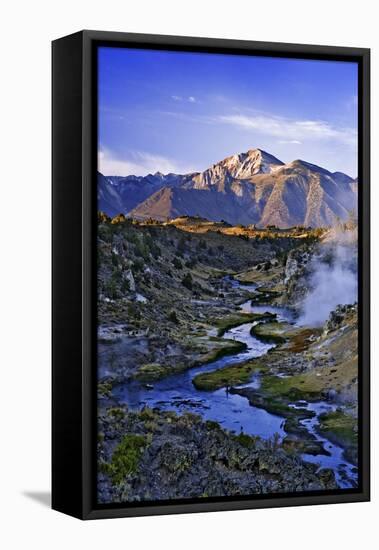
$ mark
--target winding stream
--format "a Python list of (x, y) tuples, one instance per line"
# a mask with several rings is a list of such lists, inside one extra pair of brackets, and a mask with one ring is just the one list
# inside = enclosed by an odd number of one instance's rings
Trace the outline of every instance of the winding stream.
[[(157, 381), (152, 385), (134, 381), (114, 387), (113, 392), (117, 399), (135, 410), (148, 406), (168, 410), (176, 410), (180, 412), (197, 412), (206, 420), (214, 420), (226, 429), (238, 433), (242, 432), (267, 439), (277, 433), (282, 439), (286, 434), (283, 428), (285, 419), (249, 404), (247, 398), (234, 394), (230, 394), (225, 388), (214, 391), (202, 391), (195, 388), (192, 381), (197, 374), (214, 371), (228, 365), (240, 363), (252, 358), (264, 355), (274, 345), (261, 342), (249, 333), (253, 323), (244, 323), (225, 332), (224, 338), (237, 340), (246, 344), (247, 349), (237, 354), (223, 357), (211, 363), (176, 374)], [(305, 460), (333, 469), (338, 483), (341, 488), (355, 487), (357, 482), (357, 469), (343, 458), (343, 449), (316, 433), (317, 417), (320, 413), (335, 410), (336, 406), (321, 401), (316, 403), (304, 402), (301, 406), (315, 412), (317, 416), (302, 421), (303, 425), (323, 444), (330, 456), (322, 455), (313, 456), (306, 454), (302, 455)], [(251, 306), (251, 299), (241, 305), (242, 311), (255, 313), (268, 312), (276, 313), (279, 320), (293, 321), (291, 312), (286, 308), (267, 306)], [(260, 382), (259, 375), (255, 375), (248, 384), (242, 386), (259, 389)], [(246, 290), (254, 290), (255, 285), (240, 284), (235, 280), (232, 284)], [(293, 403), (293, 407), (299, 406)]]

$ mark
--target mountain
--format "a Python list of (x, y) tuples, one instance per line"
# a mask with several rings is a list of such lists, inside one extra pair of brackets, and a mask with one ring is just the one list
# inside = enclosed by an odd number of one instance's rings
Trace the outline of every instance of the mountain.
[(104, 176), (100, 173), (98, 173), (97, 178), (97, 192), (98, 210), (105, 212), (108, 215), (112, 217), (124, 211), (124, 205), (122, 200), (117, 190), (116, 186), (113, 185), (109, 179)]
[[(138, 219), (154, 218), (160, 220), (171, 219), (182, 215), (203, 217), (215, 221), (224, 220), (232, 224), (254, 224), (258, 226), (275, 225), (279, 227), (302, 225), (315, 227), (333, 225), (338, 218), (346, 219), (350, 210), (357, 209), (357, 181), (340, 172), (332, 173), (323, 168), (301, 160), (297, 160), (286, 164), (267, 152), (257, 149), (252, 149), (247, 152), (231, 156), (215, 164), (203, 172), (185, 175), (168, 174), (166, 177), (159, 173), (144, 177), (106, 178), (119, 199), (116, 203), (117, 209), (121, 203), (124, 212)], [(110, 215), (114, 215), (105, 208), (104, 211)]]
[(136, 176), (132, 175), (124, 177), (118, 176), (105, 176), (98, 172), (98, 209), (112, 216), (122, 213), (126, 214), (152, 194), (163, 187), (170, 187), (184, 183), (189, 176), (183, 176), (172, 173), (165, 175), (157, 171), (155, 174), (150, 174), (146, 176)]
[(273, 172), (284, 164), (273, 156), (259, 149), (255, 149), (241, 154), (231, 156), (223, 160), (201, 173), (195, 175), (192, 180), (194, 189), (205, 189), (226, 179), (241, 180), (247, 179), (257, 174), (268, 173)]

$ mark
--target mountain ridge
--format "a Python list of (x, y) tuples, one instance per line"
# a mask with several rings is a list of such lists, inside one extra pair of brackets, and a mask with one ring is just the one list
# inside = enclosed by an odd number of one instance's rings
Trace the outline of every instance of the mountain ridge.
[(258, 226), (274, 225), (281, 227), (304, 225), (313, 227), (333, 225), (338, 219), (346, 219), (357, 206), (357, 181), (342, 172), (331, 172), (317, 165), (298, 159), (286, 164), (269, 153), (260, 149), (251, 149), (246, 152), (227, 157), (203, 171), (183, 175), (155, 173), (146, 176), (106, 177), (99, 173), (98, 198), (99, 209), (112, 216), (121, 212), (116, 210), (122, 205), (123, 213), (140, 220), (152, 218), (162, 221), (183, 215), (198, 216), (215, 221), (223, 220), (233, 224), (254, 224)]

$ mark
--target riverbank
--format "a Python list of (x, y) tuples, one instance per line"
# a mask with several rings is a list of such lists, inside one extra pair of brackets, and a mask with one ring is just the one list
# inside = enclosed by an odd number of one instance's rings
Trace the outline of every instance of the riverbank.
[(202, 420), (201, 416), (188, 413), (179, 415), (174, 412), (147, 408), (133, 412), (124, 407), (102, 409), (99, 414), (98, 457), (99, 470), (98, 479), (98, 495), (100, 503), (116, 502), (218, 497), (276, 493), (291, 493), (312, 490), (317, 491), (337, 489), (333, 469), (319, 469), (317, 465), (305, 462), (299, 457), (284, 450), (277, 438), (265, 440), (243, 434), (236, 434), (224, 430), (215, 422)]
[[(307, 473), (310, 462), (314, 473), (331, 470), (334, 487), (347, 488), (356, 486), (357, 433), (357, 310), (355, 305), (337, 309), (323, 327), (301, 326), (295, 324), (299, 281), (314, 250), (314, 244), (297, 243), (288, 256), (279, 250), (270, 261), (247, 263), (242, 271), (232, 271), (232, 248), (228, 249), (228, 260), (222, 259), (228, 270), (221, 270), (212, 253), (208, 254), (210, 265), (205, 263), (205, 256), (194, 268), (188, 251), (198, 250), (201, 241), (182, 245), (179, 241), (168, 241), (168, 250), (186, 250), (181, 260), (167, 256), (163, 266), (160, 258), (145, 272), (148, 280), (135, 278), (136, 295), (146, 298), (131, 302), (124, 298), (121, 303), (103, 302), (100, 318), (102, 339), (99, 343), (99, 402), (102, 427), (100, 448), (102, 498), (124, 498), (126, 489), (120, 490), (118, 479), (132, 486), (126, 498), (136, 499), (145, 493), (138, 480), (149, 460), (157, 466), (157, 476), (164, 476), (159, 457), (147, 451), (150, 447), (138, 437), (134, 439), (128, 436), (140, 434), (137, 421), (142, 410), (151, 410), (155, 422), (160, 416), (165, 440), (177, 437), (165, 426), (194, 413), (198, 421), (186, 420), (187, 428), (202, 433), (209, 422), (221, 433), (220, 438), (234, 445), (236, 437), (258, 439), (280, 458), (296, 459), (297, 468)], [(118, 462), (129, 461), (131, 452), (137, 470), (123, 475), (113, 473)], [(276, 486), (260, 480), (260, 492), (285, 485), (285, 470), (276, 473)], [(128, 322), (120, 326), (108, 315), (114, 310), (123, 317), (123, 308), (129, 310)], [(155, 291), (170, 272), (172, 281), (169, 294)], [(164, 499), (173, 489), (168, 486), (157, 490), (154, 498)], [(187, 497), (193, 472), (191, 464), (187, 489), (172, 498)], [(115, 427), (119, 414), (134, 421)], [(196, 452), (200, 458), (207, 449), (200, 442)], [(220, 497), (225, 489), (219, 484), (212, 494)], [(238, 475), (227, 464), (225, 474)], [(201, 463), (204, 470), (216, 467), (210, 463)], [(174, 277), (171, 268), (165, 272), (169, 260), (175, 268)], [(295, 490), (313, 490), (314, 482), (309, 480), (309, 487)], [(202, 236), (209, 253), (208, 234)], [(240, 246), (240, 237), (228, 237)], [(181, 437), (179, 420), (176, 435)], [(136, 461), (141, 452), (143, 456), (142, 462)], [(149, 441), (155, 435), (148, 430)], [(195, 442), (185, 440), (184, 447)], [(289, 289), (293, 290), (294, 300), (288, 293)], [(191, 271), (183, 275), (184, 266)], [(243, 239), (243, 246), (252, 246)], [(245, 491), (254, 491), (250, 484)], [(109, 415), (112, 409), (121, 411)], [(162, 330), (156, 322), (159, 317)]]

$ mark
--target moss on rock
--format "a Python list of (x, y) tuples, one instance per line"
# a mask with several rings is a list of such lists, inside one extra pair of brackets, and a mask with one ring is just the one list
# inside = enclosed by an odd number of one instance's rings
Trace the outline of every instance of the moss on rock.
[(117, 446), (112, 455), (111, 461), (108, 463), (103, 463), (101, 466), (101, 470), (111, 478), (112, 484), (117, 485), (122, 483), (126, 477), (136, 472), (141, 455), (147, 444), (147, 440), (146, 436), (134, 434), (128, 434), (123, 436), (122, 440)]

